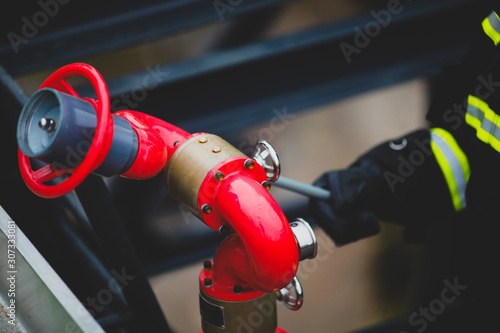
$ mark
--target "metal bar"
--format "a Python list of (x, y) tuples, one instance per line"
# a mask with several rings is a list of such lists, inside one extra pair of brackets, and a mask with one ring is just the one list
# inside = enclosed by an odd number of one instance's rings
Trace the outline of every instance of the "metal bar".
[[(473, 27), (483, 18), (485, 1), (434, 2), (427, 0), (407, 4), (404, 11), (392, 18), (391, 22), (356, 53), (351, 55), (350, 64), (340, 47), (341, 43), (347, 43), (354, 47), (357, 34), (355, 28), (364, 29), (367, 24), (375, 20), (371, 14), (361, 17), (314, 28), (291, 35), (280, 37), (174, 64), (156, 67), (153, 74), (151, 68), (126, 77), (108, 81), (114, 111), (121, 109), (134, 109), (151, 114), (182, 127), (190, 132), (209, 131), (217, 134), (232, 135), (250, 126), (276, 117), (273, 108), (290, 113), (348, 97), (358, 93), (411, 79), (430, 76), (439, 73), (443, 64), (453, 62), (462, 57), (472, 36)], [(153, 75), (158, 85), (155, 89), (146, 91), (147, 97), (134, 101), (134, 95), (143, 85), (144, 79)]]
[[(33, 245), (21, 230), (0, 206), (0, 246), (2, 250), (0, 260), (0, 267), (7, 276), (0, 279), (0, 302), (5, 313), (1, 313), (0, 330), (7, 332), (12, 330), (26, 332), (62, 332), (70, 327), (73, 331), (78, 330), (85, 332), (104, 332), (102, 329), (67, 286)], [(12, 314), (9, 308), (14, 303), (15, 325), (10, 326), (6, 321), (4, 316)], [(11, 252), (13, 261), (8, 261), (7, 244), (14, 244), (16, 248)], [(14, 243), (8, 241), (14, 239)], [(10, 280), (6, 279), (14, 277)]]
[(45, 26), (36, 29), (37, 33), (33, 33), (32, 39), (22, 34), (23, 16), (29, 21), (32, 15), (44, 10), (38, 5), (25, 6), (25, 2), (20, 2), (25, 8), (19, 7), (17, 11), (9, 9), (9, 12), (17, 13), (8, 17), (10, 31), (3, 34), (13, 33), (24, 39), (27, 43), (13, 43), (5, 38), (0, 46), (0, 63), (13, 75), (19, 75), (49, 66), (59, 64), (157, 39), (175, 33), (188, 30), (201, 25), (233, 19), (241, 15), (291, 1), (292, 0), (258, 0), (233, 2), (233, 5), (223, 2), (230, 9), (217, 9), (213, 1), (198, 0), (176, 1), (121, 1), (117, 7), (116, 2), (89, 1), (83, 2), (70, 2), (64, 5), (59, 5), (57, 13)]
[[(72, 250), (76, 254), (74, 258), (78, 263), (78, 265), (83, 267), (92, 274), (93, 279), (97, 281), (98, 288), (109, 288), (110, 284), (115, 278), (109, 271), (98, 257), (88, 246), (85, 242), (82, 236), (78, 234), (68, 222), (68, 221), (60, 219), (59, 224), (64, 233), (67, 238), (68, 250)], [(122, 290), (113, 290), (114, 297), (110, 305), (122, 311), (127, 309), (128, 305), (123, 294)]]
[[(132, 318), (129, 316), (121, 316), (117, 314), (113, 314), (98, 319), (99, 324), (108, 332), (123, 332), (123, 328), (129, 327), (132, 322)], [(130, 332), (135, 332), (133, 331), (125, 330), (125, 332), (129, 331)]]
[(0, 97), (2, 102), (3, 112), (2, 114), (8, 118), (9, 124), (9, 132), (15, 131), (17, 123), (18, 117), (24, 104), (25, 104), (28, 98), (24, 92), (17, 84), (10, 74), (0, 65)]
[(89, 175), (83, 183), (76, 188), (77, 195), (94, 229), (98, 239), (104, 251), (104, 256), (108, 259), (109, 269), (113, 270), (121, 276), (123, 286), (122, 291), (127, 300), (136, 324), (144, 331), (152, 331), (171, 332), (168, 324), (144, 272), (141, 264), (125, 230), (122, 222), (102, 178), (94, 175)]
[[(216, 40), (209, 49), (216, 50), (229, 49), (253, 43), (259, 40), (266, 31), (267, 32), (281, 12), (282, 12), (283, 6), (275, 6), (273, 7), (267, 7), (261, 10), (252, 12), (238, 17), (238, 19), (231, 22), (230, 27), (223, 33)], [(258, 25), (254, 24), (259, 21)]]
[(282, 188), (307, 196), (326, 200), (331, 198), (331, 192), (325, 189), (315, 186), (300, 182), (286, 177), (280, 176), (277, 181), (272, 184)]

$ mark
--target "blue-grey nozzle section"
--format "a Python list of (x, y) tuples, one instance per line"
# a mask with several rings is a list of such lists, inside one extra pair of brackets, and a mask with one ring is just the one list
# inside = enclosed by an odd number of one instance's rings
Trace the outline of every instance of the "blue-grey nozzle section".
[[(36, 91), (24, 106), (19, 119), (17, 129), (17, 138), (18, 146), (25, 155), (48, 163), (56, 163), (63, 168), (74, 168), (82, 162), (91, 145), (97, 124), (97, 117), (96, 112), (92, 104), (82, 99), (72, 96), (51, 88), (46, 88)], [(134, 161), (138, 150), (138, 140), (135, 132), (128, 121), (120, 117), (113, 115), (114, 131), (111, 147), (104, 161), (95, 173), (105, 176), (121, 174), (128, 170)]]

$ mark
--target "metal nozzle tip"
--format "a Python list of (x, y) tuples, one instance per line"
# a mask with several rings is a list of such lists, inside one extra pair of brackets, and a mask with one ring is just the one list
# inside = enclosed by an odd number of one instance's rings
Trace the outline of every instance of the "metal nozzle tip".
[(40, 119), (38, 124), (40, 128), (50, 134), (51, 134), (55, 131), (56, 127), (56, 123), (54, 119), (46, 118), (45, 117)]

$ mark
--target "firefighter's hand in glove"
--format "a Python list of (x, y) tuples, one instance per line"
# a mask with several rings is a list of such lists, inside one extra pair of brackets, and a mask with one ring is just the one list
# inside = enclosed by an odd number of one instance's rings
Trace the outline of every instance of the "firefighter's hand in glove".
[[(442, 172), (431, 150), (431, 136), (429, 130), (419, 130), (397, 139), (385, 142), (373, 148), (361, 156), (345, 170), (327, 172), (318, 178), (314, 184), (331, 191), (331, 200), (310, 199), (310, 209), (316, 221), (339, 246), (375, 234), (379, 231), (378, 220), (395, 223), (404, 227), (405, 238), (410, 241), (424, 241), (427, 227), (437, 221), (447, 219), (455, 213), (449, 190)], [(418, 166), (412, 166), (411, 172), (401, 173), (402, 168), (409, 167), (413, 152), (419, 152), (424, 158)]]
[(373, 191), (373, 185), (370, 180), (370, 176), (362, 170), (354, 169), (347, 169), (345, 170), (333, 171), (325, 173), (314, 182), (314, 185), (321, 187), (330, 191), (332, 195), (330, 200), (324, 200), (312, 198), (309, 203), (311, 211), (316, 221), (335, 242), (339, 246), (376, 234), (380, 231), (380, 226), (377, 218), (374, 213), (366, 209), (365, 201), (369, 198)]

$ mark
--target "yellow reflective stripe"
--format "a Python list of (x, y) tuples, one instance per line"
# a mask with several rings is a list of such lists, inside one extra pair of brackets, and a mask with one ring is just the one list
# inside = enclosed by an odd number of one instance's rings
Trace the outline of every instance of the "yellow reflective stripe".
[(491, 145), (496, 151), (500, 152), (500, 117), (482, 100), (472, 95), (469, 95), (467, 112), (465, 118), (467, 124), (468, 124), (476, 130), (476, 134), (479, 139), (485, 143)]
[(443, 129), (439, 128), (433, 128), (431, 131), (431, 148), (443, 174), (449, 190), (453, 205), (456, 211), (459, 211), (466, 207), (466, 202), (465, 195), (466, 187), (470, 177), (470, 169), (467, 157), (451, 134)]
[(456, 185), (452, 174), (451, 169), (443, 155), (435, 143), (431, 141), (431, 148), (445, 178), (452, 199), (453, 205), (456, 211), (461, 210), (462, 204), (458, 195), (458, 189)]
[(498, 15), (494, 12), (492, 12), (488, 17), (483, 20), (482, 25), (484, 32), (491, 38), (495, 45), (497, 45), (500, 41), (500, 19)]
[(471, 174), (468, 159), (466, 155), (460, 147), (452, 135), (447, 131), (441, 128), (433, 128), (432, 131), (438, 134), (445, 139), (448, 144), (454, 153), (458, 161), (463, 173), (466, 182), (468, 182)]

